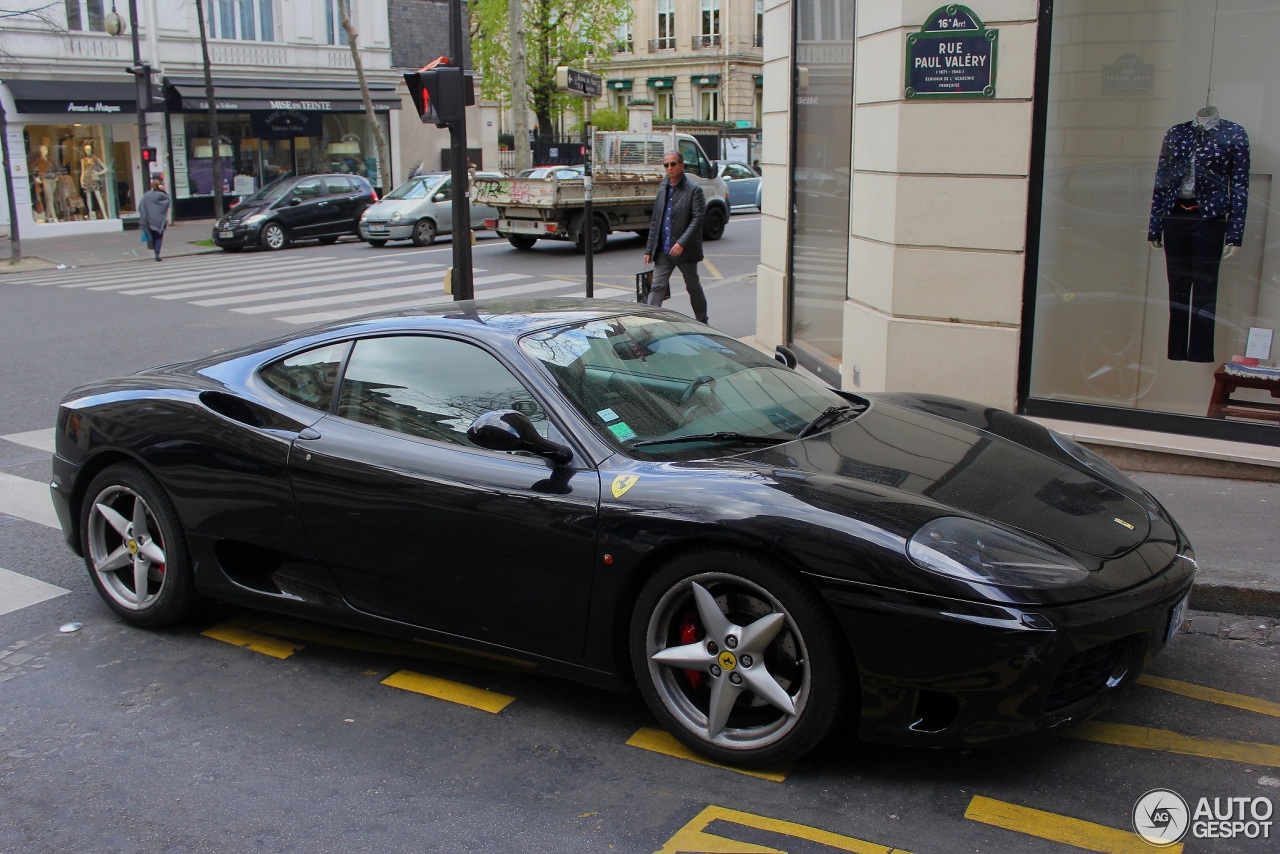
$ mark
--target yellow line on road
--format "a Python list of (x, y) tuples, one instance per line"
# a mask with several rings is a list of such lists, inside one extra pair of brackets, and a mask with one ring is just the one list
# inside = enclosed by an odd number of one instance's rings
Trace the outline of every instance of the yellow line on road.
[(1066, 737), (1102, 743), (1258, 765), (1280, 767), (1280, 748), (1274, 745), (1213, 738), (1196, 738), (1165, 730), (1122, 724), (1091, 721), (1061, 732)]
[[(1149, 854), (1156, 849), (1135, 833), (1120, 830), (1086, 821), (975, 795), (966, 810), (965, 818), (1020, 833), (1077, 847), (1085, 850), (1121, 854)], [(1175, 844), (1158, 850), (1172, 852), (1182, 852), (1182, 844)]]
[(703, 262), (702, 262), (713, 279), (723, 279), (724, 277), (712, 263), (709, 259), (704, 256)]
[(204, 636), (279, 659), (286, 659), (296, 652), (306, 648), (302, 645), (288, 642), (252, 631), (227, 625), (213, 627), (200, 633)]
[(799, 824), (738, 811), (717, 806), (708, 806), (674, 835), (654, 854), (681, 854), (688, 852), (719, 854), (785, 854), (782, 850), (734, 840), (706, 832), (706, 828), (714, 821), (722, 821), (817, 843), (838, 850), (866, 854), (907, 854), (899, 849), (891, 848)]
[(516, 698), (463, 684), (405, 670), (401, 670), (383, 680), (382, 684), (496, 714), (500, 712)]
[(1192, 683), (1148, 675), (1143, 675), (1137, 680), (1139, 684), (1196, 699), (1232, 707), (1280, 718), (1280, 703), (1265, 700), (1246, 695), (1232, 693)]
[(626, 743), (631, 746), (661, 754), (776, 782), (782, 782), (795, 767), (788, 765), (773, 771), (741, 768), (716, 762), (698, 754), (686, 747), (667, 732), (650, 728), (642, 728), (629, 738)]

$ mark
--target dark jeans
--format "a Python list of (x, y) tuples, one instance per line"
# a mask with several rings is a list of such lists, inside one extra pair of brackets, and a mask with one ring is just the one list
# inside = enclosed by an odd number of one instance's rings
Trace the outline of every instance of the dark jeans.
[(682, 274), (694, 313), (698, 321), (704, 323), (708, 323), (708, 305), (701, 284), (696, 261), (681, 261), (661, 251), (654, 260), (654, 271), (653, 284), (647, 300), (648, 304), (660, 306), (670, 295), (670, 280), (673, 272), (677, 267)]
[(157, 259), (160, 257), (163, 240), (164, 232), (147, 229), (150, 236), (150, 242)]
[(1169, 285), (1169, 310), (1168, 359), (1205, 363), (1214, 362), (1214, 338), (1216, 318), (1216, 302), (1220, 262), (1224, 248), (1225, 222), (1222, 218), (1169, 216), (1163, 222), (1163, 236)]

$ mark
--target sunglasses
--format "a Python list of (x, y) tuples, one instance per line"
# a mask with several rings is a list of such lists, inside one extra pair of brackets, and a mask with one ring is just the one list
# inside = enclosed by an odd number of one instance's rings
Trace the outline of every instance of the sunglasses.
[(671, 168), (676, 166), (681, 165), (678, 161), (676, 162), (664, 162), (662, 165), (666, 168)]

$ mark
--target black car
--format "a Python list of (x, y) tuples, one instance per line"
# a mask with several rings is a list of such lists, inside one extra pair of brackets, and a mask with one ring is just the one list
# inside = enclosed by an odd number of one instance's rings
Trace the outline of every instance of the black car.
[(212, 598), (409, 638), (441, 640), (535, 661), (546, 671), (617, 689), (638, 683), (654, 714), (687, 745), (721, 761), (758, 765), (798, 757), (839, 727), (869, 739), (965, 747), (1051, 731), (1096, 713), (1138, 676), (1180, 625), (1196, 564), (1187, 538), (1159, 502), (1094, 454), (1042, 426), (1000, 410), (935, 395), (851, 394), (827, 388), (723, 334), (673, 312), (634, 304), (562, 299), (466, 302), (346, 321), (233, 352), (86, 386), (66, 396), (58, 414), (52, 493), (63, 530), (107, 604), (127, 622), (154, 627), (191, 617)]
[(215, 244), (227, 251), (238, 251), (247, 247), (279, 249), (296, 240), (318, 239), (323, 243), (331, 243), (345, 235), (358, 236), (358, 222), (365, 208), (377, 201), (376, 192), (365, 178), (350, 174), (320, 174), (281, 178), (246, 197), (215, 223), (212, 233)]

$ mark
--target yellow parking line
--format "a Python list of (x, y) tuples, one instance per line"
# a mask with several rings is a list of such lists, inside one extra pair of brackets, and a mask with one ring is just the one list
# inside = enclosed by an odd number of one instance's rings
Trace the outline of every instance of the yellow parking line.
[(228, 625), (221, 625), (202, 631), (201, 635), (279, 659), (286, 659), (296, 652), (306, 648), (302, 645), (292, 643), (252, 631)]
[[(1135, 833), (1120, 830), (1086, 821), (975, 795), (966, 810), (965, 818), (993, 826), (1091, 851), (1142, 854), (1148, 854), (1156, 849)], [(1182, 852), (1182, 844), (1175, 844), (1159, 850), (1173, 852)]]
[(1137, 680), (1139, 684), (1192, 698), (1229, 706), (1275, 717), (1280, 717), (1280, 703), (1265, 700), (1249, 696), (1227, 692), (1201, 685), (1148, 675), (1143, 675)]
[(790, 772), (794, 770), (794, 766), (788, 765), (773, 771), (740, 768), (716, 762), (691, 751), (667, 732), (650, 728), (642, 728), (629, 738), (626, 743), (631, 746), (657, 753), (776, 782), (782, 782)]
[(807, 826), (716, 806), (708, 806), (674, 835), (654, 854), (684, 854), (688, 852), (719, 854), (784, 854), (782, 850), (733, 840), (704, 831), (713, 821), (722, 821), (821, 844), (834, 849), (862, 854), (907, 854), (899, 849), (891, 848)]
[(382, 684), (496, 714), (500, 712), (513, 701), (513, 697), (463, 684), (405, 670), (402, 670), (382, 680)]
[(704, 256), (703, 262), (702, 262), (713, 279), (723, 279), (724, 277), (712, 263), (709, 259)]
[(1130, 747), (1275, 767), (1280, 767), (1280, 748), (1274, 745), (1213, 738), (1196, 738), (1165, 730), (1129, 725), (1091, 721), (1062, 732), (1063, 736), (1083, 740)]

